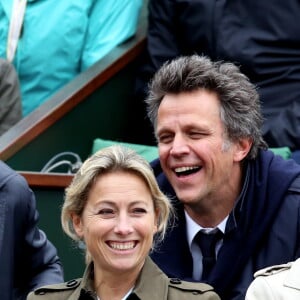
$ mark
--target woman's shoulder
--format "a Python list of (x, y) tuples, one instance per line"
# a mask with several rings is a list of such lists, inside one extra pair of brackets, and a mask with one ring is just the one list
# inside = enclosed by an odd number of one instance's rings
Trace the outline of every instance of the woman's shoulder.
[(33, 291), (28, 295), (27, 300), (36, 300), (41, 299), (46, 300), (44, 299), (53, 300), (58, 300), (63, 299), (61, 300), (69, 299), (69, 298), (75, 291), (80, 285), (81, 281), (81, 278), (77, 279), (73, 279), (69, 281), (63, 283), (55, 284), (48, 285), (40, 287)]
[(197, 296), (198, 294), (197, 299), (202, 300), (208, 299), (213, 300), (219, 300), (220, 298), (215, 292), (212, 286), (204, 283), (196, 282), (190, 282), (186, 281), (176, 278), (170, 278), (169, 281), (169, 289), (170, 299), (174, 300), (177, 299), (190, 299), (190, 298), (194, 299), (196, 294)]

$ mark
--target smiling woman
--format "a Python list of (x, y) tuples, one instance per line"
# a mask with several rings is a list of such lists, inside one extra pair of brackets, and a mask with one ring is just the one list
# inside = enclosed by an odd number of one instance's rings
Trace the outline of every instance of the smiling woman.
[(169, 201), (159, 188), (149, 163), (133, 150), (119, 145), (113, 145), (97, 152), (85, 161), (66, 190), (66, 194), (61, 217), (63, 229), (73, 240), (83, 242), (86, 250), (86, 269), (82, 278), (70, 281), (66, 283), (39, 288), (30, 294), (28, 299), (82, 299), (81, 295), (85, 295), (90, 299), (146, 299), (194, 299), (195, 294), (199, 294), (199, 299), (220, 299), (209, 284), (186, 282), (179, 280), (169, 279), (152, 261), (148, 255), (152, 248), (163, 239), (172, 211)]

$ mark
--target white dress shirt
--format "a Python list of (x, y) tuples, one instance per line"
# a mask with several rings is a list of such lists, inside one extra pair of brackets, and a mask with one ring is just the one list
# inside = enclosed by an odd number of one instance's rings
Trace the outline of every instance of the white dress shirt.
[[(201, 281), (202, 271), (202, 255), (201, 251), (199, 247), (193, 240), (195, 236), (200, 230), (205, 232), (207, 233), (213, 231), (215, 231), (217, 227), (222, 233), (225, 233), (225, 229), (228, 218), (228, 216), (214, 228), (204, 228), (202, 227), (193, 220), (185, 211), (186, 225), (188, 244), (192, 255), (193, 261), (193, 279), (197, 281)], [(222, 240), (219, 240), (216, 246), (216, 257), (222, 244)]]

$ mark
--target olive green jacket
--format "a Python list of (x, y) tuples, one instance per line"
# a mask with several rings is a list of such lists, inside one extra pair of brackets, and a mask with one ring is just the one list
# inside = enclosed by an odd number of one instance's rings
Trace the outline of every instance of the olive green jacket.
[[(132, 293), (128, 296), (128, 300), (132, 299), (151, 300), (188, 300), (192, 299), (197, 300), (221, 300), (214, 291), (212, 287), (206, 284), (187, 282), (177, 279), (172, 279), (167, 277), (152, 261), (149, 257), (148, 257), (143, 268)], [(51, 285), (42, 287), (30, 293), (27, 299), (32, 300), (96, 300), (97, 297), (93, 289), (93, 263), (87, 267), (87, 268), (82, 279), (75, 279), (62, 284)]]

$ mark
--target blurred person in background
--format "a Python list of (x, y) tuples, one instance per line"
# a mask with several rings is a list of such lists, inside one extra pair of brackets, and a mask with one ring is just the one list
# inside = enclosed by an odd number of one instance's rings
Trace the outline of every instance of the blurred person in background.
[(116, 46), (134, 35), (136, 31), (139, 14), (142, 4), (142, 0), (83, 0), (79, 1), (67, 0), (62, 1), (48, 0), (1, 0), (0, 5), (0, 57), (6, 58), (14, 64), (20, 81), (21, 89), (23, 116), (26, 116), (77, 75), (102, 58)]
[(22, 117), (22, 111), (20, 89), (18, 77), (12, 64), (5, 60), (0, 58), (0, 136), (4, 133), (11, 127), (19, 121)]
[[(269, 147), (289, 147), (295, 160), (300, 162), (300, 37), (299, 32), (300, 2), (296, 0), (272, 0), (268, 1), (242, 0), (230, 1), (208, 0), (149, 0), (149, 23), (147, 35), (147, 45), (137, 78), (136, 89), (136, 101), (141, 102), (146, 98), (148, 82), (165, 61), (169, 61), (179, 56), (196, 54), (208, 56), (213, 60), (221, 60), (234, 63), (240, 66), (241, 71), (258, 87), (264, 121), (262, 129), (263, 136)], [(144, 123), (145, 131), (139, 133), (141, 137), (150, 136), (150, 126), (146, 127), (146, 120), (138, 120)]]

